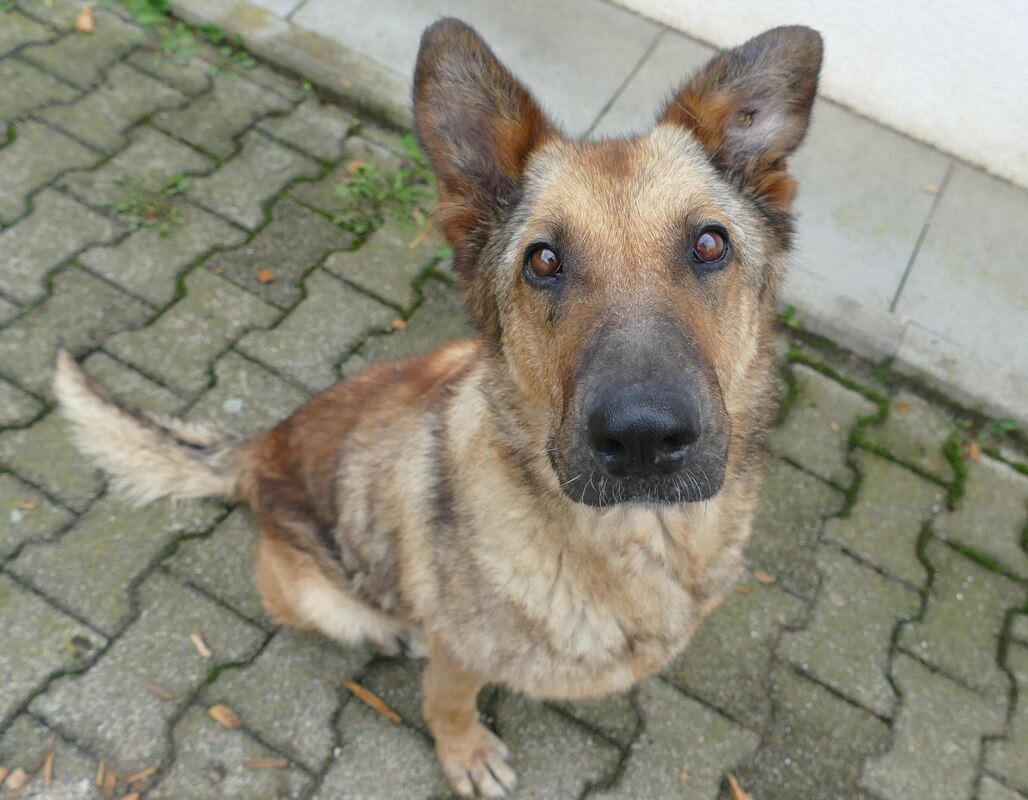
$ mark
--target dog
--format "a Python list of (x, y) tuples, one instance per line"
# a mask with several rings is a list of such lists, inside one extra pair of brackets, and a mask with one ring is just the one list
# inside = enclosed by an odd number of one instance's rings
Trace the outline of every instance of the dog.
[(821, 37), (807, 27), (778, 27), (715, 57), (673, 95), (650, 132), (637, 138), (580, 141), (565, 136), (471, 27), (445, 18), (423, 32), (414, 81), (415, 130), (437, 177), (439, 226), (453, 249), (455, 271), (480, 336), (447, 344), (429, 355), (376, 366), (323, 392), (269, 432), (251, 439), (121, 408), (88, 380), (68, 354), (59, 354), (54, 390), (82, 448), (131, 500), (216, 497), (250, 504), (259, 530), (254, 574), (268, 614), (279, 622), (352, 643), (367, 641), (392, 654), (404, 649), (427, 654), (422, 707), (445, 777), (459, 796), (503, 797), (516, 783), (507, 748), (478, 718), (475, 696), (487, 684), (502, 684), (535, 697), (569, 700), (616, 693), (661, 670), (683, 649), (703, 618), (729, 593), (740, 572), (762, 479), (763, 442), (778, 402), (773, 337), (775, 301), (790, 244), (795, 183), (785, 164), (808, 128), (822, 57)]

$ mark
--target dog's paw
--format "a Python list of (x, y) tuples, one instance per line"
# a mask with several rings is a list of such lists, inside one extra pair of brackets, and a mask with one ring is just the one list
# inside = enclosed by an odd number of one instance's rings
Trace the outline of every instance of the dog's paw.
[(462, 797), (504, 798), (516, 786), (516, 775), (509, 763), (510, 753), (505, 744), (482, 724), (476, 723), (467, 733), (457, 738), (444, 741), (436, 740), (436, 750), (446, 779), (457, 794)]

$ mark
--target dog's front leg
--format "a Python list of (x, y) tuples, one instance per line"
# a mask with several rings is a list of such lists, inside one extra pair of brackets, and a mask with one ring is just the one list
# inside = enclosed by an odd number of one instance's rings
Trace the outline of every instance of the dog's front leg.
[(422, 709), (424, 718), (435, 740), (437, 754), (446, 778), (458, 795), (465, 797), (503, 797), (516, 785), (515, 773), (508, 763), (509, 751), (502, 741), (479, 721), (476, 700), (478, 692), (487, 683), (481, 677), (465, 668), (452, 657), (437, 638), (433, 637), (429, 643), (429, 661), (424, 674)]

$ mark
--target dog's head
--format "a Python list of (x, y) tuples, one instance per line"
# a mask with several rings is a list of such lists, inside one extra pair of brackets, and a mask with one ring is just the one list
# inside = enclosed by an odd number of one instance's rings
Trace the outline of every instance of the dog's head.
[(638, 138), (588, 142), (566, 139), (473, 29), (456, 20), (442, 20), (425, 30), (413, 86), (417, 132), (438, 178), (438, 221), (454, 251), (455, 265), (475, 321), (548, 431), (548, 455), (566, 494), (576, 501), (599, 506), (625, 502), (677, 503), (707, 499), (719, 491), (733, 447), (733, 417), (749, 414), (756, 399), (766, 403), (768, 332), (791, 229), (790, 207), (796, 186), (784, 162), (806, 133), (821, 61), (821, 38), (802, 26), (774, 29), (716, 57), (673, 96), (650, 133)]

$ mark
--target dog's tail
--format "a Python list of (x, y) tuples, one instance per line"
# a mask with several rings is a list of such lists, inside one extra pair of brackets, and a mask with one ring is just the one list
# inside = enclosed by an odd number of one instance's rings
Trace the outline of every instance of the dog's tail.
[(246, 470), (246, 455), (251, 443), (203, 426), (132, 411), (113, 401), (87, 377), (69, 354), (63, 350), (58, 353), (54, 389), (62, 410), (73, 426), (76, 446), (109, 474), (114, 489), (141, 505), (163, 497), (184, 499), (210, 497), (240, 499)]

